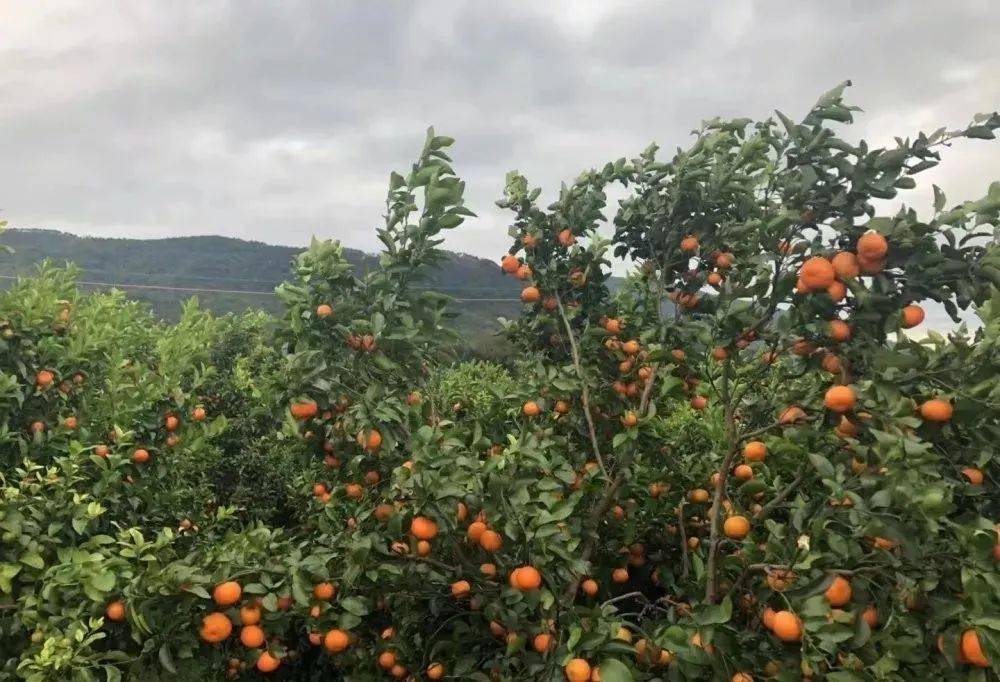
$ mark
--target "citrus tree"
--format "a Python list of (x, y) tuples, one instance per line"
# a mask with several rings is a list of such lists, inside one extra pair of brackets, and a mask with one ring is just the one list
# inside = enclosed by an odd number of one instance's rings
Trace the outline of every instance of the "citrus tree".
[[(442, 235), (471, 216), (447, 151), (453, 140), (430, 132), (412, 169), (390, 175), (379, 268), (356, 274), (335, 242), (315, 242), (294, 261), (291, 279), (278, 289), (286, 315), (214, 318), (189, 302), (178, 325), (164, 325), (117, 294), (80, 294), (70, 272), (47, 266), (0, 297), (0, 679), (308, 679), (829, 680), (987, 679), (999, 659), (997, 480), (1000, 252), (993, 241), (1000, 210), (1000, 183), (981, 199), (950, 208), (936, 187), (931, 211), (884, 208), (960, 138), (993, 138), (1000, 116), (979, 116), (967, 128), (901, 139), (888, 150), (846, 140), (835, 126), (853, 119), (839, 87), (822, 97), (803, 120), (712, 120), (700, 126), (690, 147), (662, 161), (656, 147), (583, 173), (547, 207), (522, 175), (510, 173), (500, 205), (513, 211), (512, 246), (500, 267), (524, 282), (522, 316), (504, 323), (510, 366), (452, 365), (447, 298), (422, 289), (422, 279), (439, 260)], [(906, 331), (923, 322), (926, 300), (982, 326), (918, 339)], [(623, 283), (609, 279), (612, 257), (635, 266)], [(625, 192), (610, 222), (605, 214), (612, 184)]]

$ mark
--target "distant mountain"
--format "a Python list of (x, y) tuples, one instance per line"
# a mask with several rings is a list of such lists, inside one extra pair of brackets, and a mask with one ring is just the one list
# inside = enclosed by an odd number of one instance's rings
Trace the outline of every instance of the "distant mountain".
[[(56, 231), (11, 229), (1, 235), (0, 242), (14, 250), (12, 254), (0, 254), (0, 277), (31, 274), (39, 261), (48, 258), (60, 263), (71, 262), (81, 269), (80, 282), (117, 284), (132, 297), (149, 303), (157, 315), (169, 321), (177, 318), (182, 300), (195, 296), (208, 308), (220, 314), (254, 308), (280, 312), (281, 306), (272, 292), (275, 286), (289, 277), (291, 261), (302, 249), (216, 236), (181, 237), (164, 239), (118, 239), (81, 237)], [(462, 331), (474, 335), (476, 345), (488, 343), (499, 316), (514, 317), (518, 309), (519, 283), (503, 275), (496, 263), (464, 254), (451, 253), (443, 264), (425, 280), (426, 287), (460, 299), (452, 307), (459, 315), (455, 325)], [(345, 255), (360, 274), (377, 265), (377, 257), (355, 249), (345, 249)], [(507, 299), (500, 301), (480, 301), (466, 299)], [(102, 285), (82, 285), (93, 288), (107, 288)], [(169, 287), (173, 289), (144, 288), (140, 287)]]

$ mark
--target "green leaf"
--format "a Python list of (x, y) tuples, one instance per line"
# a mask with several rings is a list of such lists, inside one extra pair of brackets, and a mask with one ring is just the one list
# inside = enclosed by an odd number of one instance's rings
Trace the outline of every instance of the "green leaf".
[(356, 597), (348, 597), (340, 601), (341, 608), (348, 612), (358, 616), (363, 616), (369, 613), (369, 610), (364, 601)]
[(825, 478), (832, 478), (836, 475), (833, 467), (829, 460), (824, 456), (816, 453), (809, 453), (808, 456), (809, 460), (820, 475)]
[(631, 671), (627, 666), (617, 659), (609, 658), (602, 661), (599, 666), (600, 671), (600, 675), (602, 682), (630, 682), (634, 679)]
[(103, 572), (90, 577), (89, 582), (93, 588), (102, 592), (109, 592), (114, 589), (116, 581), (113, 573), (109, 572)]
[(698, 607), (695, 612), (694, 617), (695, 622), (701, 625), (723, 624), (729, 621), (732, 615), (732, 600), (727, 596), (719, 605), (706, 605)]
[(167, 644), (163, 644), (159, 649), (158, 654), (158, 658), (164, 669), (173, 674), (178, 674), (174, 664), (172, 656)]
[(19, 560), (22, 563), (33, 568), (40, 570), (46, 565), (42, 557), (36, 552), (31, 552), (21, 556)]

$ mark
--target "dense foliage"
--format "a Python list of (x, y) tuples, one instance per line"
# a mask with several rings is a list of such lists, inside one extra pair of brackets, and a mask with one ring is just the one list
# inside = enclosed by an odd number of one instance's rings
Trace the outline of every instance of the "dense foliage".
[[(453, 140), (430, 133), (412, 170), (391, 174), (379, 266), (356, 272), (337, 243), (317, 242), (294, 260), (291, 279), (278, 288), (285, 314), (214, 317), (190, 302), (176, 325), (163, 324), (119, 294), (79, 294), (73, 272), (44, 265), (0, 297), (0, 679), (331, 679), (814, 680), (988, 679), (1000, 660), (1000, 593), (996, 443), (1000, 441), (1000, 262), (1000, 182), (983, 199), (950, 208), (936, 187), (933, 211), (923, 217), (910, 207), (882, 216), (878, 201), (908, 190), (957, 138), (993, 138), (1000, 116), (980, 116), (966, 129), (900, 139), (891, 150), (846, 141), (831, 125), (853, 119), (840, 87), (824, 96), (803, 120), (709, 120), (689, 147), (662, 161), (656, 147), (584, 173), (545, 208), (525, 178), (512, 172), (500, 204), (515, 214), (502, 270), (522, 282), (523, 313), (503, 326), (512, 364), (455, 363), (447, 299), (424, 286), (441, 259), (441, 235), (471, 216), (446, 150)], [(910, 338), (928, 298), (983, 321), (975, 330)], [(611, 255), (637, 264), (625, 286), (612, 295), (608, 282)], [(608, 238), (600, 235), (610, 185), (624, 187)]]

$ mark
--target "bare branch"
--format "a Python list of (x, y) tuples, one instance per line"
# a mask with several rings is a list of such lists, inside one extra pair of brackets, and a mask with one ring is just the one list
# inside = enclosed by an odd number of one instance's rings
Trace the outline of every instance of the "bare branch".
[(582, 383), (581, 398), (582, 404), (592, 446), (595, 457), (605, 477), (611, 478), (601, 454), (589, 401), (589, 389), (581, 365), (580, 356), (575, 337), (560, 298), (557, 292), (556, 299), (562, 321), (569, 339), (574, 366), (578, 377)]

